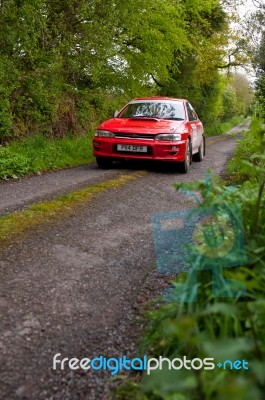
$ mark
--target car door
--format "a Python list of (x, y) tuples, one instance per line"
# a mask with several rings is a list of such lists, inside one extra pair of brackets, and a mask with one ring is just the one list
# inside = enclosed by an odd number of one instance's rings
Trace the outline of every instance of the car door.
[(198, 151), (198, 149), (201, 143), (203, 130), (203, 126), (191, 104), (187, 101), (187, 111), (191, 129), (192, 131), (192, 145), (193, 153)]

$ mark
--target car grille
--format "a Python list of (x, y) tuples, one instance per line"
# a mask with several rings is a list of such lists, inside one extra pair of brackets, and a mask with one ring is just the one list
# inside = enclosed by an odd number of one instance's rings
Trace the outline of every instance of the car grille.
[(125, 133), (115, 133), (115, 138), (133, 139), (144, 140), (155, 140), (155, 136), (153, 135), (147, 134), (143, 134)]

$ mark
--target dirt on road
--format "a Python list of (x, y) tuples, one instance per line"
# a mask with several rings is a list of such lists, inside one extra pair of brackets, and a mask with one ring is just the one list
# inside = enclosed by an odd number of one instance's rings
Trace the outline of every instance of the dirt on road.
[[(0, 398), (4, 400), (22, 399), (29, 400), (57, 400), (109, 399), (111, 384), (109, 371), (80, 372), (67, 369), (53, 371), (52, 366), (53, 356), (59, 352), (63, 357), (92, 358), (102, 355), (106, 357), (134, 357), (142, 323), (138, 312), (150, 298), (160, 294), (167, 280), (156, 273), (151, 218), (154, 213), (178, 210), (192, 206), (192, 201), (174, 189), (172, 183), (191, 181), (203, 178), (209, 168), (221, 175), (235, 147), (237, 137), (233, 134), (207, 139), (207, 156), (202, 163), (193, 162), (188, 176), (169, 170), (149, 166), (145, 175), (117, 189), (110, 189), (98, 195), (83, 208), (71, 216), (60, 220), (45, 229), (33, 231), (30, 236), (10, 246), (3, 252), (0, 262), (1, 285), (0, 304), (1, 323), (0, 330)], [(2, 213), (23, 207), (34, 201), (89, 184), (98, 179), (106, 179), (128, 173), (121, 165), (110, 171), (100, 171), (95, 166), (91, 166), (23, 179), (19, 182), (0, 184)], [(137, 165), (129, 165), (130, 170), (137, 170)], [(246, 124), (236, 130), (248, 129)], [(58, 182), (58, 189), (53, 190)]]

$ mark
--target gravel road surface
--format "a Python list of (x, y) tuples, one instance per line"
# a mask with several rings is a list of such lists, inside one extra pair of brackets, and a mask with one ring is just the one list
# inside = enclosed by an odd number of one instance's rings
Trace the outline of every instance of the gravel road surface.
[[(0, 264), (1, 283), (0, 308), (1, 321), (0, 332), (0, 399), (7, 400), (20, 399), (29, 400), (108, 400), (111, 385), (109, 372), (96, 371), (90, 372), (52, 370), (53, 355), (60, 352), (63, 357), (90, 358), (101, 355), (108, 357), (135, 356), (138, 333), (141, 323), (137, 315), (147, 300), (160, 293), (166, 282), (155, 271), (155, 260), (150, 219), (153, 213), (177, 210), (193, 205), (183, 194), (177, 193), (171, 185), (175, 182), (193, 181), (202, 178), (209, 168), (219, 174), (223, 172), (228, 158), (230, 158), (236, 143), (236, 136), (230, 134), (208, 139), (207, 156), (202, 163), (193, 163), (188, 176), (171, 171), (149, 167), (145, 175), (117, 189), (111, 189), (97, 196), (73, 216), (57, 222), (42, 231), (34, 231), (31, 236), (7, 248), (1, 257)], [(18, 209), (40, 198), (53, 196), (57, 193), (65, 192), (101, 179), (105, 180), (129, 172), (121, 167), (110, 171), (100, 171), (94, 165), (23, 179), (18, 182), (8, 182), (0, 185), (2, 213), (12, 209)], [(138, 170), (135, 164), (130, 170)], [(243, 124), (240, 129), (247, 129)]]
[(87, 186), (100, 181), (113, 178), (122, 172), (118, 170), (119, 169), (102, 171), (94, 164), (68, 169), (46, 173), (42, 175), (36, 175), (22, 178), (18, 180), (0, 181), (0, 216), (10, 212), (23, 209), (30, 204), (38, 202), (44, 199), (47, 200), (52, 199), (61, 195)]

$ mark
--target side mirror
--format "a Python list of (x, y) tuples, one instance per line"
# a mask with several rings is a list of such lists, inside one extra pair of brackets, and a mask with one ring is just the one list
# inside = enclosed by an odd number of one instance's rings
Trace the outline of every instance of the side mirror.
[(113, 115), (114, 118), (118, 118), (117, 117), (119, 113), (120, 112), (116, 110)]

